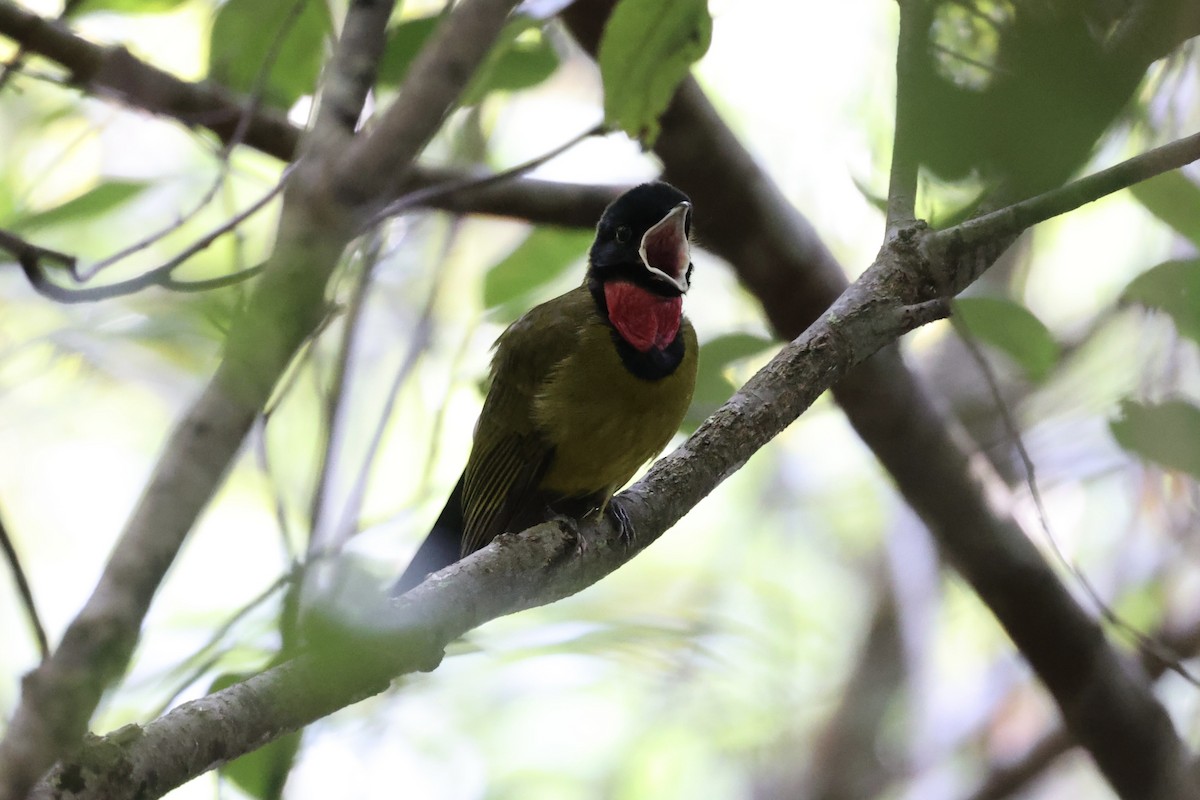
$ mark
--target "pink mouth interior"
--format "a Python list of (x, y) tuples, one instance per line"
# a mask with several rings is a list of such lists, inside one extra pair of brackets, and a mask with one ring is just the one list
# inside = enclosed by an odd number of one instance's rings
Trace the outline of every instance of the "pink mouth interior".
[(648, 233), (644, 241), (646, 258), (649, 266), (657, 269), (677, 280), (681, 278), (687, 266), (689, 258), (686, 240), (679, 225), (670, 224)]

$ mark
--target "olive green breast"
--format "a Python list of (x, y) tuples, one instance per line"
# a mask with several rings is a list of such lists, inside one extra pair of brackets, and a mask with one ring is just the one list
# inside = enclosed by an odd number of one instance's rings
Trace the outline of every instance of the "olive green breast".
[[(695, 386), (698, 344), (692, 323), (683, 318), (680, 333), (685, 343), (682, 361), (670, 375), (652, 380), (636, 377), (624, 365), (612, 337), (612, 331), (592, 305), (589, 313), (582, 313), (574, 349), (557, 363), (535, 396), (535, 418), (537, 426), (554, 446), (553, 462), (540, 482), (542, 489), (568, 497), (600, 493), (610, 495), (629, 481), (638, 468), (661, 452), (679, 427), (690, 404)], [(591, 296), (584, 292), (587, 303), (592, 304)]]

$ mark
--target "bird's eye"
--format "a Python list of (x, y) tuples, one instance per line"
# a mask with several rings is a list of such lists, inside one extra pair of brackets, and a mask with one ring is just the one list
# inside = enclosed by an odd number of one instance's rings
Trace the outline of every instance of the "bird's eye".
[(616, 241), (623, 243), (629, 241), (631, 237), (631, 230), (629, 226), (622, 225), (616, 228), (615, 235)]

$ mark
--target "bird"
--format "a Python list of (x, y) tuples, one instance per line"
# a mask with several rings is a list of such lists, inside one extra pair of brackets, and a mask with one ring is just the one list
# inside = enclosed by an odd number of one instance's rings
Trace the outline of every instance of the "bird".
[(682, 191), (660, 180), (630, 188), (609, 204), (598, 221), (583, 284), (526, 312), (497, 338), (491, 368), (491, 380), (475, 429), (467, 465), (432, 529), (390, 592), (397, 597), (423, 581), (429, 575), (480, 549), (501, 533), (518, 532), (551, 519), (577, 520), (594, 513), (610, 513), (628, 541), (635, 532), (613, 495), (666, 447), (684, 419), (695, 388), (698, 358), (696, 329), (682, 312), (683, 298), (690, 288), (693, 269), (690, 246), (692, 203)]

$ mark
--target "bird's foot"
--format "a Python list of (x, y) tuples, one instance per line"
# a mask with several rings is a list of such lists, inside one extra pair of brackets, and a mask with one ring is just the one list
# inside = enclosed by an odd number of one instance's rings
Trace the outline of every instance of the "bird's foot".
[(636, 540), (636, 531), (620, 497), (612, 497), (609, 501), (605, 510), (618, 528), (620, 540), (627, 550), (632, 547)]

